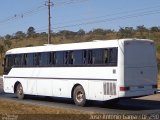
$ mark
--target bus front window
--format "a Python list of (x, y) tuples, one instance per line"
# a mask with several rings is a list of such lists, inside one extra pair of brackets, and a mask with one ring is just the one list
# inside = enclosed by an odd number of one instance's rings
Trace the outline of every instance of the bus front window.
[(13, 56), (9, 55), (6, 55), (4, 61), (4, 74), (8, 74), (11, 69), (13, 65)]

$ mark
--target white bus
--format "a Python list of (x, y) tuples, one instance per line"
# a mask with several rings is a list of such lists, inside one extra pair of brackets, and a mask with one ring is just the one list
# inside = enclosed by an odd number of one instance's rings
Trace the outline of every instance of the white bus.
[(131, 97), (136, 97), (150, 95), (156, 93), (157, 89), (157, 71), (156, 52), (155, 47), (153, 41), (149, 40), (141, 39), (122, 39), (118, 40), (97, 40), (90, 42), (75, 43), (56, 45), (48, 45), (33, 47), (16, 48), (7, 51), (5, 57), (3, 81), (4, 79), (4, 91), (7, 93), (15, 93), (19, 99), (23, 99), (25, 95), (34, 95), (47, 96), (69, 98), (73, 98), (75, 104), (80, 106), (84, 106), (87, 100), (106, 101), (115, 99), (120, 98)]

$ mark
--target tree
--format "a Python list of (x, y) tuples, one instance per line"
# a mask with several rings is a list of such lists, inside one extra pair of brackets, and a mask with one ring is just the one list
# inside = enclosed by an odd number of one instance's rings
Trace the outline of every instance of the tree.
[(76, 33), (72, 31), (66, 30), (62, 30), (58, 32), (58, 34), (63, 36), (76, 35)]
[(155, 26), (153, 27), (151, 27), (150, 31), (153, 32), (160, 32), (160, 28)]
[(106, 29), (108, 30), (105, 30), (107, 34), (114, 33), (115, 31), (110, 29)]
[(11, 35), (7, 34), (5, 37), (6, 40), (10, 40), (12, 37)]
[(121, 28), (119, 29), (120, 37), (121, 38), (130, 38), (134, 36), (135, 32), (136, 31), (132, 28), (134, 27), (124, 27), (126, 28)]
[(35, 29), (34, 27), (29, 27), (27, 31), (27, 36), (30, 36), (28, 37), (35, 35), (36, 34)]
[(100, 28), (94, 30), (91, 32), (95, 35), (106, 35), (106, 30), (104, 30)]
[(18, 38), (23, 38), (27, 35), (21, 31), (19, 31), (15, 33), (15, 37)]
[(141, 26), (137, 26), (137, 31), (140, 32), (148, 32), (148, 29), (143, 25)]
[(77, 35), (83, 36), (84, 34), (85, 36), (85, 31), (82, 29), (80, 29), (77, 33)]
[(67, 39), (69, 39), (74, 38), (72, 37), (76, 35), (76, 32), (71, 31), (67, 30), (62, 30), (60, 31), (56, 34), (60, 36), (64, 39), (62, 40)]
[(141, 38), (145, 39), (146, 37), (145, 33), (147, 33), (149, 37), (149, 30), (145, 27), (144, 26), (144, 25), (141, 26), (137, 26), (137, 32), (141, 33), (140, 34), (140, 38)]
[(47, 33), (45, 32), (40, 33), (41, 36), (47, 36)]

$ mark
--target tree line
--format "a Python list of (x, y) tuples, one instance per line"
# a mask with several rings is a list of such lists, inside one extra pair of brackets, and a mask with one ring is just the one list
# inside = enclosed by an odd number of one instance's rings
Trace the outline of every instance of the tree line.
[[(117, 33), (117, 37), (119, 38), (134, 37), (134, 35), (138, 32), (140, 33), (140, 37), (142, 38), (146, 38), (146, 34), (145, 36), (144, 33), (151, 33), (160, 32), (160, 26), (154, 26), (150, 28), (148, 28), (143, 25), (139, 26), (135, 27), (137, 28), (129, 27), (120, 27), (119, 30), (105, 29), (99, 28), (92, 30), (88, 32), (86, 32), (82, 29), (81, 29), (76, 32), (75, 32), (68, 30), (62, 30), (58, 32), (54, 33), (53, 31), (52, 36), (73, 36), (77, 35), (81, 36), (86, 35), (104, 35), (113, 33)], [(28, 28), (26, 32), (21, 31), (17, 31), (16, 33), (12, 35), (8, 34), (4, 36), (0, 36), (0, 40), (5, 40), (18, 39), (22, 39), (28, 37), (26, 38), (30, 37), (47, 36), (47, 33), (46, 32), (38, 33), (36, 32), (35, 28), (31, 26), (31, 27)]]
[[(147, 38), (159, 41), (160, 35), (160, 27), (158, 26), (154, 26), (150, 28), (148, 28), (143, 25), (139, 26), (135, 27), (137, 28), (129, 27), (120, 27), (119, 30), (105, 29), (100, 28), (94, 29), (88, 32), (87, 32), (82, 29), (78, 30), (79, 31), (62, 30), (58, 32), (52, 32), (52, 39), (53, 43), (58, 43), (77, 42), (81, 42), (88, 41), (96, 39), (108, 39), (133, 38), (140, 38), (145, 39)], [(49, 35), (45, 32), (41, 32), (41, 33), (36, 32), (35, 28), (31, 26), (31, 27), (28, 28), (26, 32), (21, 31), (17, 31), (16, 33), (12, 35), (8, 34), (4, 36), (0, 36), (0, 55), (3, 56), (3, 53), (8, 49), (15, 47), (16, 46), (12, 45), (13, 41), (16, 41), (20, 42), (24, 40), (31, 39), (30, 44), (28, 45), (23, 45), (26, 46), (33, 46), (32, 43), (34, 41), (39, 39), (43, 39), (47, 41), (47, 35)]]
[[(82, 42), (94, 40), (105, 40), (114, 39), (129, 38), (133, 38), (150, 39), (154, 40), (157, 50), (157, 54), (158, 66), (160, 70), (160, 28), (159, 26), (155, 26), (148, 28), (143, 25), (140, 26), (135, 27), (120, 27), (118, 30), (108, 29), (97, 28), (87, 32), (85, 30), (81, 29), (75, 32), (76, 31), (65, 30), (61, 30), (57, 32), (52, 32), (51, 37), (52, 35), (51, 43), (54, 44), (66, 43), (75, 42)], [(25, 47), (41, 45), (46, 44), (48, 39), (48, 34), (45, 32), (40, 32), (42, 33), (37, 32), (35, 28), (31, 26), (26, 31), (26, 32), (21, 31), (17, 31), (16, 33), (11, 35), (9, 34), (8, 34), (4, 36), (0, 36), (0, 63), (2, 63), (4, 56), (5, 52), (9, 49), (17, 47)], [(0, 74), (4, 73), (3, 72), (3, 69), (0, 65)]]

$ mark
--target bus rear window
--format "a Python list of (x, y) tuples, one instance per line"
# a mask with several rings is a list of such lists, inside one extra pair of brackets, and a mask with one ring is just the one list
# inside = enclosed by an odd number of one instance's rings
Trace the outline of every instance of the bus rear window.
[(151, 42), (140, 42), (134, 41), (136, 42), (129, 42), (125, 43), (125, 54), (124, 52), (125, 56), (125, 66), (128, 67), (137, 67), (152, 66), (156, 66), (156, 54), (155, 56), (156, 51), (154, 45), (152, 44), (149, 43)]

